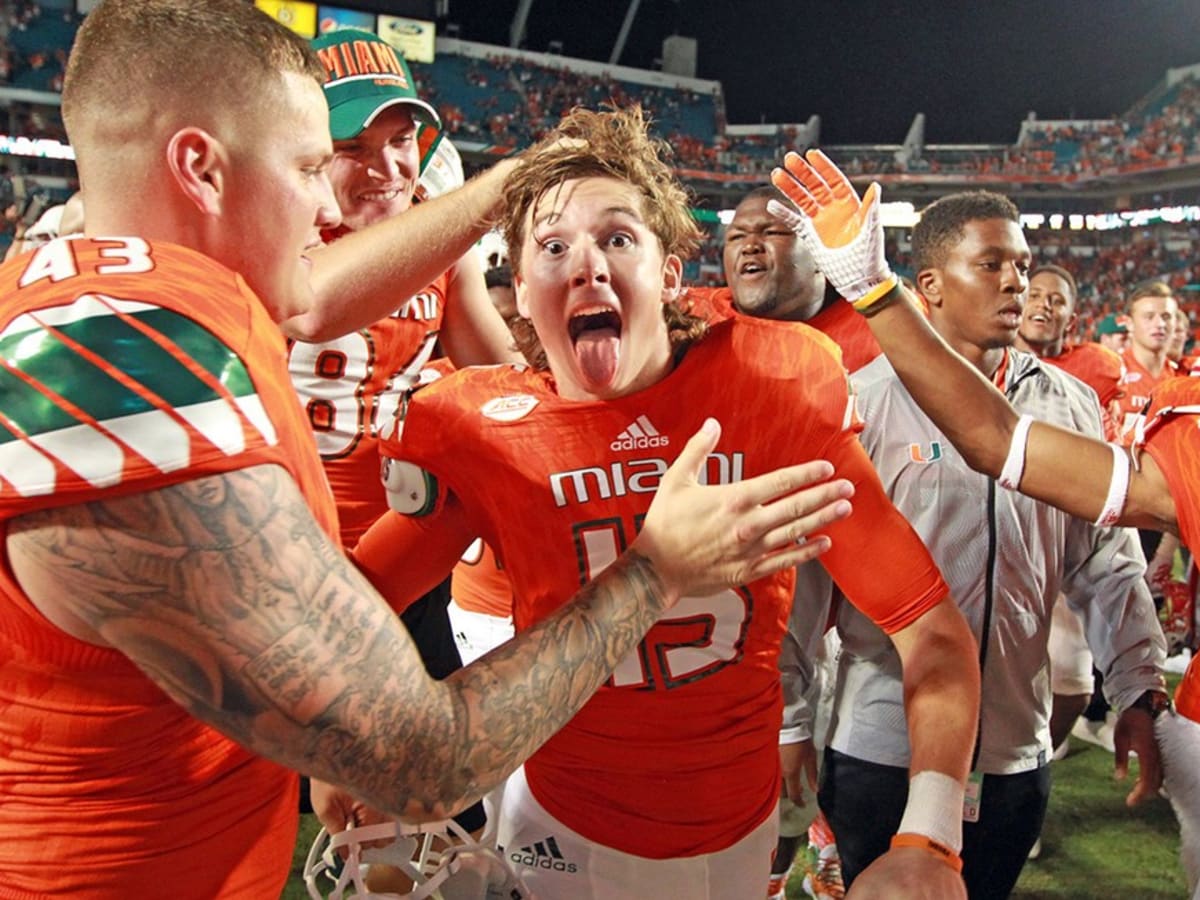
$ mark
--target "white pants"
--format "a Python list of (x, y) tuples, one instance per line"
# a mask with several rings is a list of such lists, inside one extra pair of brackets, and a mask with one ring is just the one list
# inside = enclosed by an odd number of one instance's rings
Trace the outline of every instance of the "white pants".
[(1192, 900), (1200, 900), (1200, 725), (1174, 712), (1168, 712), (1159, 716), (1155, 724), (1155, 734), (1161, 750), (1164, 776), (1164, 785), (1181, 828), (1181, 858)]
[(506, 783), (499, 827), (499, 846), (507, 861), (516, 869), (538, 900), (646, 900), (650, 898), (686, 898), (690, 900), (751, 900), (765, 896), (778, 834), (778, 816), (773, 815), (735, 845), (715, 853), (671, 859), (651, 859), (629, 854), (589, 841), (561, 823), (541, 806), (530, 792), (522, 767)]
[(453, 598), (447, 608), (455, 642), (464, 666), (513, 637), (514, 629), (512, 617), (500, 617), (464, 609)]

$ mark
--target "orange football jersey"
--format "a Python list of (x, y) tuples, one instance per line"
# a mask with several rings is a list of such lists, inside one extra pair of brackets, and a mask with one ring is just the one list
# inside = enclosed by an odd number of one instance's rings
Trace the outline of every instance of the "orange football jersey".
[[(865, 317), (855, 311), (848, 301), (830, 302), (805, 324), (831, 338), (841, 351), (842, 361), (847, 371), (853, 373), (875, 359), (882, 352), (870, 329)], [(711, 322), (716, 322), (739, 314), (735, 308), (731, 289), (727, 287), (712, 288), (689, 288), (684, 303), (688, 311)]]
[(1144, 449), (1156, 462), (1166, 478), (1174, 501), (1182, 541), (1193, 553), (1200, 552), (1200, 426), (1200, 379), (1183, 376), (1166, 379), (1155, 390), (1142, 421), (1135, 430), (1133, 446), (1135, 453)]
[(457, 604), (464, 609), (502, 618), (512, 616), (513, 599), (511, 582), (491, 547), (478, 538), (463, 555), (452, 573), (451, 594)]
[[(857, 485), (854, 515), (828, 529), (834, 544), (824, 561), (848, 596), (891, 632), (906, 625), (943, 598), (947, 589), (919, 539), (892, 506), (856, 436), (859, 426), (835, 346), (808, 327), (738, 317), (714, 326), (665, 379), (643, 391), (607, 402), (567, 402), (554, 392), (550, 375), (511, 366), (467, 369), (422, 388), (413, 396), (397, 445), (385, 441), (385, 454), (417, 464), (435, 477), (439, 496), (461, 502), (477, 532), (494, 547), (513, 583), (515, 624), (518, 632), (559, 608), (633, 540), (666, 467), (707, 416), (718, 418), (725, 430), (704, 471), (708, 483), (737, 481), (795, 462), (826, 458)], [(791, 603), (794, 574), (788, 572), (709, 597), (685, 598), (665, 615), (582, 711), (526, 763), (530, 787), (551, 814), (592, 841), (653, 859), (702, 854), (730, 846), (775, 812), (779, 778), (777, 740), (782, 711), (777, 658)]]
[(702, 318), (710, 323), (720, 322), (735, 315), (731, 290), (727, 287), (705, 287), (689, 286), (679, 302), (680, 307), (692, 315)]
[(1096, 392), (1100, 403), (1106, 439), (1118, 440), (1121, 429), (1118, 423), (1113, 420), (1108, 408), (1112, 402), (1121, 399), (1124, 394), (1123, 384), (1126, 374), (1124, 363), (1120, 354), (1097, 343), (1090, 342), (1065, 347), (1058, 357), (1044, 357), (1045, 361), (1058, 367), (1082, 381)]
[[(126, 238), (54, 242), (0, 267), (0, 294), (6, 298), (0, 333), (0, 521), (38, 509), (79, 504), (256, 465), (275, 464), (289, 470), (332, 539), (337, 537), (335, 511), (311, 438), (287, 378), (283, 335), (239, 276), (203, 256), (180, 247)], [(294, 774), (247, 751), (186, 713), (119, 652), (70, 638), (42, 616), (6, 569), (0, 580), (0, 897), (115, 898), (156, 890), (188, 898), (277, 896), (287, 876), (296, 834), (297, 780)]]
[(872, 333), (865, 317), (854, 309), (849, 302), (839, 301), (828, 304), (807, 323), (833, 340), (841, 350), (844, 365), (848, 372), (854, 373), (874, 360), (882, 351)]
[(423, 291), (408, 299), (388, 318), (331, 341), (315, 344), (292, 342), (289, 355), (289, 372), (306, 412), (337, 503), (342, 539), (346, 547), (353, 547), (366, 529), (388, 508), (381, 484), (377, 433), (432, 356), (444, 315), (449, 277), (445, 273)]
[(1133, 426), (1151, 398), (1152, 394), (1159, 384), (1177, 374), (1175, 363), (1167, 360), (1161, 374), (1156, 376), (1143, 367), (1134, 354), (1132, 346), (1127, 346), (1120, 355), (1126, 369), (1120, 385), (1125, 394), (1120, 399), (1120, 419), (1118, 423), (1124, 441), (1127, 445), (1132, 438)]
[[(1181, 540), (1192, 553), (1200, 552), (1200, 379), (1184, 376), (1165, 380), (1155, 390), (1143, 421), (1135, 429), (1133, 445), (1135, 454), (1143, 449), (1152, 457), (1166, 479), (1174, 502)], [(1176, 690), (1176, 704), (1180, 713), (1200, 723), (1200, 655), (1196, 655)]]

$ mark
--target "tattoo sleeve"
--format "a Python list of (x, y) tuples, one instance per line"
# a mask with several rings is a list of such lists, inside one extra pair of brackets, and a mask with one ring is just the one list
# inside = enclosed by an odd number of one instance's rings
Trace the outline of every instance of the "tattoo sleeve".
[(662, 609), (662, 584), (650, 561), (629, 551), (557, 613), (443, 682), (430, 680), (404, 627), (315, 522), (291, 478), (277, 466), (259, 466), (127, 497), (29, 514), (11, 522), (6, 546), (20, 584), (53, 621), (78, 621), (126, 656), (191, 713), (259, 754), (347, 789), (380, 810), (414, 819), (440, 818), (471, 802), (501, 781), (572, 716), (651, 627)]

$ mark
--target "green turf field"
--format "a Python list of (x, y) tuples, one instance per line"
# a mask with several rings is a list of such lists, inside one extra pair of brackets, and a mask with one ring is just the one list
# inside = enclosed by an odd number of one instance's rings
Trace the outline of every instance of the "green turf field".
[(1168, 801), (1159, 798), (1130, 810), (1123, 802), (1129, 786), (1113, 781), (1111, 753), (1072, 737), (1072, 752), (1063, 760), (1053, 763), (1053, 788), (1043, 836), (1042, 857), (1027, 864), (1013, 897), (1022, 900), (1094, 900), (1098, 898), (1126, 898), (1140, 900), (1180, 900), (1188, 895), (1178, 856), (1179, 846), (1178, 828)]
[[(1129, 786), (1113, 781), (1111, 753), (1072, 737), (1069, 756), (1052, 764), (1053, 787), (1043, 835), (1043, 850), (1038, 860), (1028, 862), (1012, 898), (1016, 900), (1184, 900), (1188, 893), (1178, 858), (1179, 842), (1177, 825), (1167, 800), (1157, 799), (1130, 810), (1123, 802)], [(788, 887), (788, 898), (805, 898), (800, 879), (794, 875)]]
[(309, 897), (302, 876), (304, 863), (310, 846), (319, 828), (316, 818), (311, 815), (301, 816), (299, 836), (294, 855), (291, 874), (282, 896), (286, 900), (302, 900)]

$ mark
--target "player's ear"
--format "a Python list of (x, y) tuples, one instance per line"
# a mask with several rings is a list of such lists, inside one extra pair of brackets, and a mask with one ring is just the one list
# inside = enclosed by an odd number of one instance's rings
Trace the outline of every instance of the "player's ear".
[(527, 297), (528, 285), (524, 282), (522, 277), (514, 272), (513, 277), (513, 285), (515, 302), (518, 314), (523, 318), (530, 319), (529, 307)]
[(1068, 318), (1064, 330), (1064, 334), (1067, 335), (1073, 333), (1078, 323), (1079, 317), (1078, 313), (1072, 312)]
[(670, 303), (677, 299), (682, 291), (682, 274), (683, 268), (681, 259), (674, 254), (668, 254), (664, 261), (662, 303)]
[(941, 271), (935, 267), (920, 270), (916, 275), (915, 282), (920, 292), (931, 306), (940, 306), (942, 300), (940, 291), (941, 287)]
[(173, 134), (167, 145), (167, 163), (172, 176), (182, 192), (203, 214), (219, 214), (222, 208), (225, 169), (228, 158), (222, 143), (202, 128), (186, 127)]

